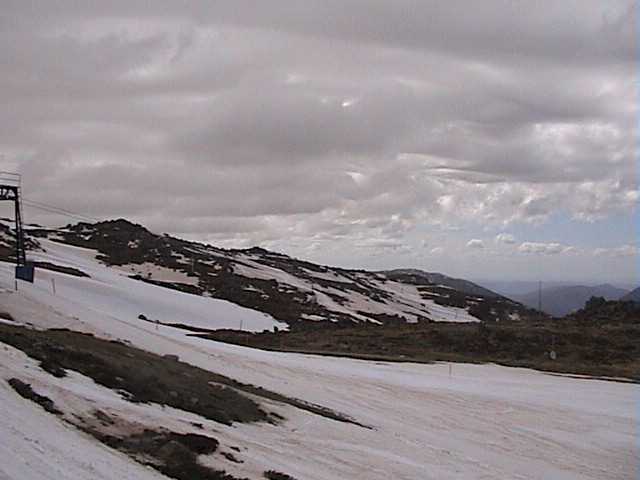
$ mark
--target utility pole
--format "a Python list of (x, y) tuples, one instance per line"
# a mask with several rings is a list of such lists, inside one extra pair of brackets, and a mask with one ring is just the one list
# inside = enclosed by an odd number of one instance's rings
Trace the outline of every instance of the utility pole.
[(542, 314), (542, 281), (539, 281), (538, 300), (538, 309)]

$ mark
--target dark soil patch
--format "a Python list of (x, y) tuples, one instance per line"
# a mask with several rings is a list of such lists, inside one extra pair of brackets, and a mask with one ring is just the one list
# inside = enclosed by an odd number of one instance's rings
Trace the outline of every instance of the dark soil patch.
[(180, 480), (241, 480), (236, 477), (229, 475), (225, 471), (217, 470), (201, 465), (197, 460), (198, 456), (212, 453), (216, 451), (219, 444), (217, 440), (211, 437), (192, 433), (182, 434), (164, 430), (155, 430), (145, 429), (142, 433), (121, 437), (104, 434), (94, 429), (83, 429), (105, 444), (130, 456), (140, 463), (151, 466), (166, 476)]
[(266, 479), (271, 480), (296, 480), (295, 478), (289, 475), (279, 472), (273, 470), (269, 470), (264, 472), (263, 475)]
[(222, 452), (221, 455), (231, 462), (241, 464), (239, 463), (244, 463), (243, 461), (236, 458), (232, 453), (228, 452)]
[(55, 403), (49, 398), (35, 392), (30, 385), (16, 378), (12, 378), (8, 380), (9, 385), (22, 397), (40, 405), (45, 410), (50, 413), (58, 415), (63, 414), (60, 410), (56, 408)]
[(197, 295), (202, 295), (203, 289), (195, 285), (177, 282), (171, 282), (156, 280), (150, 278), (146, 278), (138, 274), (130, 276), (130, 278), (141, 281), (151, 284), (179, 291), (186, 293)]
[(53, 271), (66, 274), (71, 275), (78, 277), (85, 277), (89, 278), (91, 276), (81, 270), (72, 267), (64, 266), (59, 265), (48, 262), (35, 261), (34, 264), (36, 268), (43, 269)]

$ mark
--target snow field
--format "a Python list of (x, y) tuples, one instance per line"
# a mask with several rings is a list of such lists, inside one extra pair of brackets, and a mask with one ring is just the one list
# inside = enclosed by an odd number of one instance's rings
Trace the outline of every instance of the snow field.
[[(551, 375), (529, 370), (490, 365), (389, 363), (261, 351), (194, 338), (177, 329), (153, 325), (136, 319), (143, 306), (168, 321), (173, 312), (185, 316), (192, 310), (202, 311), (197, 297), (181, 293), (162, 304), (162, 297), (175, 292), (127, 279), (92, 260), (89, 251), (79, 252), (63, 246), (45, 259), (77, 267), (93, 276), (90, 280), (39, 270), (36, 285), (20, 284), (18, 292), (0, 291), (0, 305), (17, 319), (44, 328), (62, 326), (122, 340), (158, 354), (175, 354), (188, 363), (336, 410), (372, 428), (340, 423), (290, 407), (269, 403), (268, 407), (288, 418), (281, 426), (260, 424), (226, 427), (216, 424), (205, 424), (223, 444), (242, 447), (238, 457), (246, 463), (226, 468), (232, 473), (258, 479), (262, 470), (274, 468), (302, 480), (472, 479), (605, 480), (638, 478), (639, 453), (637, 424), (640, 393), (638, 385)], [(58, 419), (16, 396), (2, 380), (0, 384), (1, 414), (0, 478), (18, 479), (89, 478), (158, 478), (123, 472), (127, 461), (60, 423)], [(24, 361), (10, 361), (0, 344), (2, 379), (9, 375), (33, 377), (35, 390), (55, 397), (63, 385), (68, 394), (56, 398), (69, 408), (82, 410), (90, 400), (132, 418), (146, 418), (169, 427), (186, 428), (185, 420), (207, 422), (194, 415), (155, 406), (133, 406), (75, 376), (56, 387), (56, 380)], [(24, 470), (7, 470), (5, 465), (18, 455), (27, 463)], [(0, 284), (10, 286), (11, 265), (0, 265)], [(217, 319), (229, 306), (216, 301), (206, 304)], [(233, 312), (248, 325), (254, 320), (255, 311), (244, 309)], [(42, 449), (33, 445), (32, 439), (51, 434), (53, 438)], [(115, 465), (112, 474), (98, 466), (102, 457)], [(48, 449), (59, 438), (75, 449)], [(51, 277), (62, 286), (54, 297), (49, 284)], [(96, 476), (78, 476), (96, 467)], [(85, 466), (86, 458), (95, 459), (97, 466)], [(59, 473), (69, 465), (71, 474), (65, 477)], [(22, 417), (27, 413), (37, 420), (25, 422)]]

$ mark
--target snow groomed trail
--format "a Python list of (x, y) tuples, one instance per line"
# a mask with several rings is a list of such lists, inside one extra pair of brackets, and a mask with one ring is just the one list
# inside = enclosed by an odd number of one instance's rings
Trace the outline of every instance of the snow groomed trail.
[[(264, 464), (301, 480), (388, 479), (599, 479), (636, 479), (639, 474), (638, 418), (640, 414), (640, 385), (556, 376), (530, 370), (487, 365), (389, 363), (261, 351), (188, 337), (184, 331), (137, 320), (140, 312), (151, 318), (213, 328), (225, 327), (261, 330), (278, 325), (271, 317), (218, 300), (193, 296), (133, 280), (93, 259), (95, 252), (47, 242), (40, 259), (81, 269), (92, 276), (88, 279), (38, 269), (35, 285), (20, 283), (18, 292), (12, 292), (12, 265), (0, 263), (0, 305), (18, 321), (28, 322), (39, 328), (64, 327), (128, 341), (135, 346), (161, 354), (175, 354), (188, 363), (339, 411), (372, 428), (340, 423), (287, 406), (278, 407), (287, 420), (282, 426), (257, 424), (217, 427), (219, 440), (243, 446), (243, 465), (230, 472), (259, 479)], [(14, 394), (4, 380), (18, 373), (42, 386), (48, 377), (38, 367), (16, 357), (14, 349), (0, 347), (1, 404), (0, 479), (45, 479), (84, 478), (160, 478), (157, 474), (100, 445)], [(148, 414), (174, 423), (181, 413), (153, 409)], [(22, 469), (6, 467), (19, 459)], [(59, 388), (84, 390), (62, 383)], [(51, 279), (55, 279), (56, 295), (52, 290)]]

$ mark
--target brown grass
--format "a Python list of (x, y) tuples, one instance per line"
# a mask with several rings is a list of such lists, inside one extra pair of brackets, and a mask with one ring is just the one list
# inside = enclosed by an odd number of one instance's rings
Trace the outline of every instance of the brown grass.
[[(246, 332), (220, 331), (200, 336), (214, 340), (270, 350), (285, 351), (360, 358), (369, 360), (422, 362), (449, 361), (481, 363), (490, 362), (511, 366), (534, 368), (545, 371), (606, 377), (621, 377), (640, 382), (640, 323), (601, 324), (567, 320), (563, 321), (522, 322), (469, 324), (433, 323), (410, 324), (387, 326), (370, 325), (336, 328), (325, 324), (302, 331), (251, 334)], [(555, 361), (549, 356), (552, 349), (557, 353)]]

